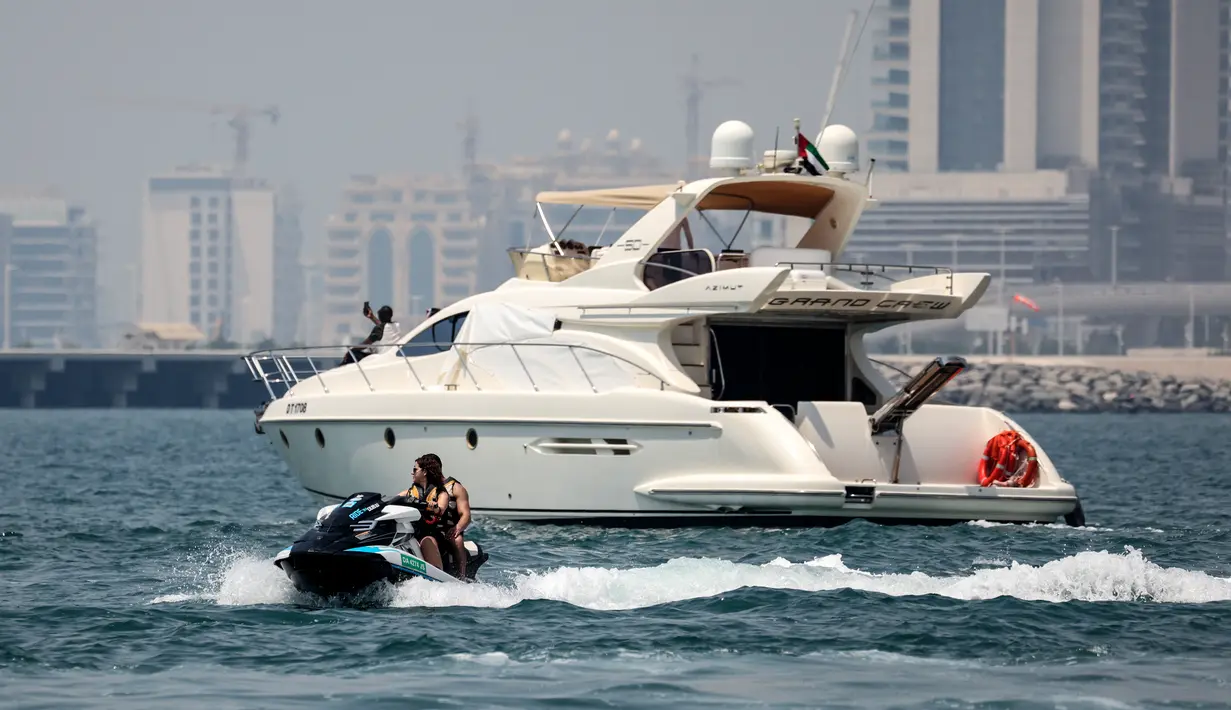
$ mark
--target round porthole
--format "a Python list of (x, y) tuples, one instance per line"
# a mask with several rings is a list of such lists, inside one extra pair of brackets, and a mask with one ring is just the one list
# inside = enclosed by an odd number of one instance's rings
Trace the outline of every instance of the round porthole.
[(473, 450), (477, 447), (478, 441), (478, 436), (476, 430), (472, 428), (467, 430), (465, 437), (468, 448)]
[(324, 448), (325, 446), (325, 440), (324, 436), (322, 432), (319, 428), (315, 428), (315, 438), (317, 443), (319, 447)]
[(281, 440), (285, 447), (289, 449), (289, 441), (284, 431), (280, 430), (279, 429), (279, 433)]
[(384, 440), (386, 444), (390, 449), (394, 448), (396, 442), (396, 438), (394, 433), (391, 428), (386, 428), (384, 432)]

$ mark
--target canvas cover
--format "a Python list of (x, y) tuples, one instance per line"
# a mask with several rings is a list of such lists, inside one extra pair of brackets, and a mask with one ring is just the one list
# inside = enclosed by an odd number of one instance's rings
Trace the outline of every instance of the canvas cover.
[(463, 385), (470, 382), (472, 377), (486, 390), (538, 391), (543, 392), (578, 392), (605, 391), (620, 387), (633, 386), (637, 368), (610, 355), (583, 347), (566, 347), (570, 345), (584, 345), (584, 339), (554, 330), (555, 318), (551, 312), (503, 303), (490, 303), (477, 306), (468, 315), (442, 365), (441, 383)]

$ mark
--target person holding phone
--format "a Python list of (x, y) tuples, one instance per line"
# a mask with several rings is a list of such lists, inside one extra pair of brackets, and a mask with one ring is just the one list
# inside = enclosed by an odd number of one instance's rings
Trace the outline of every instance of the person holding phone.
[(393, 321), (393, 309), (388, 305), (383, 306), (374, 314), (369, 302), (365, 301), (363, 305), (363, 315), (373, 322), (374, 326), (368, 337), (356, 347), (349, 348), (341, 363), (342, 365), (358, 361), (375, 352), (371, 345), (386, 345), (395, 344), (401, 334), (399, 324)]

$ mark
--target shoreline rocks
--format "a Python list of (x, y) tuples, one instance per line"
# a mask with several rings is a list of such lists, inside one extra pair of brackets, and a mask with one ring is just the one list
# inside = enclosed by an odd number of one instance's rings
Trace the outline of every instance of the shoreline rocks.
[[(1086, 413), (1109, 412), (1191, 412), (1210, 413), (1231, 412), (1231, 381), (1226, 381), (1104, 369), (1095, 367), (1042, 366), (1011, 363), (973, 364), (942, 389), (930, 402), (989, 407), (1007, 412), (1067, 412)], [(909, 378), (887, 366), (876, 364), (877, 368), (898, 388)], [(884, 362), (910, 372), (916, 371), (920, 365), (883, 357)]]

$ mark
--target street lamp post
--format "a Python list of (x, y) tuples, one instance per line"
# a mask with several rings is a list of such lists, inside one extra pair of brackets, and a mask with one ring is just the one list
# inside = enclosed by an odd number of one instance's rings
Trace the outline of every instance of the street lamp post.
[(1191, 350), (1194, 346), (1195, 334), (1195, 308), (1194, 289), (1192, 284), (1188, 285), (1188, 321), (1185, 328), (1186, 344), (1187, 348)]
[(1058, 277), (1056, 281), (1058, 301), (1058, 314), (1057, 318), (1058, 332), (1058, 356), (1064, 356), (1065, 340), (1064, 300), (1064, 292), (1063, 283)]
[(1007, 229), (1002, 227), (997, 230), (999, 237), (999, 268), (1000, 272), (999, 285), (999, 294), (1002, 304), (1005, 296), (1007, 268)]
[[(1000, 272), (998, 290), (998, 305), (1002, 307), (1006, 306), (1006, 282), (1007, 266), (1006, 262), (1007, 242), (1007, 229), (1003, 227), (997, 229), (1000, 238), (999, 242), (999, 266)], [(998, 355), (1003, 355), (1003, 343), (1005, 332), (1001, 331), (997, 337), (997, 346), (996, 351)]]
[(11, 346), (11, 321), (12, 315), (11, 292), (11, 283), (12, 273), (19, 268), (11, 264), (6, 264), (4, 268), (4, 286), (3, 297), (4, 303), (4, 317), (3, 350), (9, 350)]
[[(914, 256), (915, 249), (922, 249), (924, 245), (913, 243), (903, 244), (906, 253), (908, 272), (913, 277)], [(904, 337), (906, 349), (906, 354), (913, 355), (913, 341), (911, 327), (909, 323), (904, 326)]]
[(1116, 288), (1118, 277), (1118, 239), (1119, 225), (1114, 225), (1110, 227), (1111, 234), (1110, 279), (1112, 288)]

